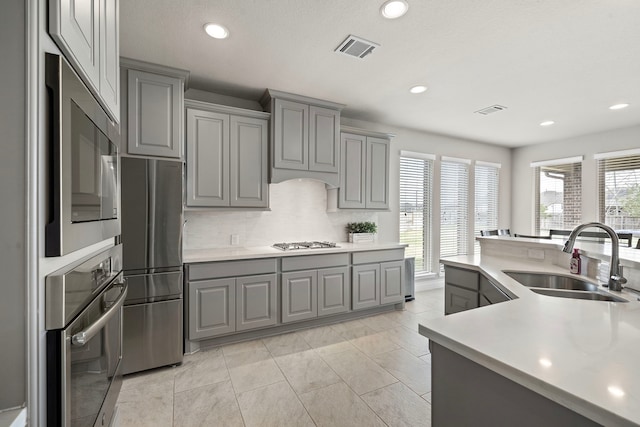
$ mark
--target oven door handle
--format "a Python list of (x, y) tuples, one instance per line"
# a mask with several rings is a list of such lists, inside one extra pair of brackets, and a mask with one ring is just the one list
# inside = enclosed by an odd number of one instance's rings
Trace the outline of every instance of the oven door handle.
[(72, 344), (76, 346), (83, 346), (95, 336), (104, 326), (119, 310), (123, 306), (127, 292), (127, 285), (123, 284), (120, 296), (113, 304), (100, 318), (85, 329), (73, 335), (71, 339)]

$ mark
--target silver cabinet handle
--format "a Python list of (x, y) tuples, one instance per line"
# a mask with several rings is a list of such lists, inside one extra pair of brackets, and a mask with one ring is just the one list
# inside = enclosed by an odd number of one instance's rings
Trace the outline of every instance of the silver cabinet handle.
[(126, 283), (123, 287), (120, 295), (114, 303), (100, 318), (85, 329), (73, 335), (71, 339), (72, 344), (76, 346), (83, 346), (95, 336), (104, 326), (119, 310), (123, 306), (127, 292), (127, 286)]

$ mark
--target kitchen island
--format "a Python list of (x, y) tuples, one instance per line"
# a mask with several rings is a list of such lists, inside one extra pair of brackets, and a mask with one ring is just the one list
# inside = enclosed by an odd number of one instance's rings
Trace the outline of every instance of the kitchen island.
[[(531, 425), (592, 425), (621, 426), (640, 425), (640, 304), (637, 293), (625, 291), (617, 294), (630, 302), (618, 303), (552, 297), (535, 293), (507, 275), (503, 271), (523, 271), (568, 274), (568, 258), (560, 254), (561, 242), (488, 237), (490, 245), (482, 246), (482, 256), (461, 256), (442, 259), (444, 265), (478, 272), (515, 299), (510, 301), (482, 307), (427, 321), (419, 325), (419, 332), (431, 340), (433, 365), (433, 425), (440, 425)], [(593, 259), (605, 258), (609, 251), (601, 245), (577, 243)], [(622, 251), (623, 265), (637, 266), (638, 256), (631, 252), (626, 258)]]

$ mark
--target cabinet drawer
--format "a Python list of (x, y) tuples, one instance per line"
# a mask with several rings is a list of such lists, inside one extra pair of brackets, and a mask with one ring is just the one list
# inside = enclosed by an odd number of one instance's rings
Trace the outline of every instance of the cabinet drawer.
[(445, 266), (445, 282), (448, 284), (452, 284), (476, 291), (479, 289), (479, 273), (474, 271)]
[(317, 269), (331, 267), (344, 266), (349, 264), (349, 258), (347, 253), (342, 253), (338, 254), (314, 255), (287, 257), (282, 257), (282, 271), (306, 270), (311, 269)]
[(204, 279), (254, 275), (276, 273), (277, 258), (261, 259), (236, 261), (187, 264), (187, 270), (188, 280), (200, 280)]
[(354, 252), (352, 255), (352, 264), (363, 264), (384, 262), (391, 261), (400, 260), (404, 259), (404, 248), (399, 248), (397, 249), (393, 249), (373, 251)]

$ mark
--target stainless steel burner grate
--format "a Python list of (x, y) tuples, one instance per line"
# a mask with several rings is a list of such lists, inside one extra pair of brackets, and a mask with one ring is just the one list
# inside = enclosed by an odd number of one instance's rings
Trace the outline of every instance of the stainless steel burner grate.
[(276, 243), (272, 245), (275, 248), (285, 251), (289, 250), (310, 249), (333, 248), (339, 248), (336, 243), (332, 242), (322, 241), (310, 241), (308, 242), (294, 242)]

